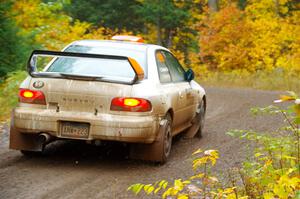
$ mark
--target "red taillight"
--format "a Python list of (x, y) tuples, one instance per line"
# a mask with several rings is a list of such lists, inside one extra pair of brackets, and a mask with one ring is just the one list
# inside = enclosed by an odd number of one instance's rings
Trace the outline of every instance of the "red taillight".
[(41, 104), (45, 105), (46, 103), (45, 97), (42, 91), (32, 90), (26, 89), (22, 89), (22, 87), (19, 91), (19, 102), (26, 103), (37, 104)]
[(110, 109), (116, 111), (120, 111), (139, 112), (144, 112), (151, 111), (152, 107), (151, 103), (148, 100), (139, 98), (132, 98), (116, 97), (118, 98), (113, 98)]

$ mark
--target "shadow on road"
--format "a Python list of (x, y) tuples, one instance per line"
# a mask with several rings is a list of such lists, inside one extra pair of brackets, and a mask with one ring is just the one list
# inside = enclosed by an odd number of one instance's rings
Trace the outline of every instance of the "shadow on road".
[[(74, 165), (83, 165), (112, 164), (115, 166), (115, 164), (125, 165), (146, 166), (159, 166), (159, 164), (147, 161), (135, 160), (129, 158), (130, 145), (118, 142), (106, 142), (100, 145), (102, 146), (97, 146), (93, 144), (88, 144), (84, 141), (64, 140), (58, 140), (51, 143), (46, 146), (44, 151), (42, 154), (21, 156), (21, 160), (27, 160), (27, 163), (32, 163), (51, 162), (57, 164), (64, 164), (65, 166), (69, 164)], [(184, 142), (186, 141), (182, 139), (183, 135), (178, 135), (173, 138), (173, 142), (172, 146), (173, 150), (176, 150), (177, 146), (181, 141)], [(172, 152), (170, 158), (172, 160)]]

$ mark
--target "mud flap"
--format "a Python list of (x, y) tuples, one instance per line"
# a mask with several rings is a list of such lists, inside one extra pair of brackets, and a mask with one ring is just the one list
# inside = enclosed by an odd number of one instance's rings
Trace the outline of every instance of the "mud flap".
[(13, 115), (14, 111), (13, 110), (12, 114), (10, 126), (10, 137), (9, 148), (12, 149), (18, 150), (37, 151), (42, 151), (44, 146), (43, 144), (40, 140), (37, 134), (27, 134), (19, 132), (14, 126), (14, 120)]
[(149, 144), (133, 144), (130, 148), (130, 158), (133, 159), (143, 160), (157, 162), (165, 162), (162, 151), (164, 146), (163, 141), (164, 132), (166, 131), (167, 125), (168, 125), (167, 120), (162, 120), (160, 124), (160, 126), (158, 134), (155, 141), (153, 143)]
[(194, 137), (197, 133), (200, 127), (200, 116), (201, 118), (200, 114), (198, 115), (193, 119), (192, 124), (192, 125), (187, 131), (184, 135), (185, 140), (186, 139), (190, 139), (194, 138)]

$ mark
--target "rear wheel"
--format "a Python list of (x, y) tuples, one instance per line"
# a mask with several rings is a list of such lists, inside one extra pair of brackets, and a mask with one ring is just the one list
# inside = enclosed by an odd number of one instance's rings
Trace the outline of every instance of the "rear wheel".
[(164, 163), (165, 163), (170, 155), (171, 151), (172, 143), (172, 129), (171, 131), (172, 123), (172, 119), (170, 115), (171, 114), (167, 114), (163, 120), (161, 122), (158, 134), (156, 140), (151, 144), (135, 144), (131, 146), (130, 153), (130, 158), (144, 160), (148, 160), (154, 162), (163, 164)]

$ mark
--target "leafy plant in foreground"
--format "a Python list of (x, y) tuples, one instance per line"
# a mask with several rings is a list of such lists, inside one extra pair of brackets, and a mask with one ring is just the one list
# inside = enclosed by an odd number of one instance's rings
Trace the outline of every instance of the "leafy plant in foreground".
[(12, 73), (9, 73), (7, 77), (2, 84), (1, 82), (0, 85), (0, 105), (1, 103), (0, 110), (0, 121), (6, 121), (9, 117), (12, 107), (16, 106), (16, 105), (18, 101), (18, 95), (17, 95), (19, 87), (21, 83), (25, 78), (27, 74), (25, 71), (16, 71)]
[(292, 103), (286, 110), (273, 105), (263, 108), (253, 108), (252, 113), (256, 115), (259, 114), (280, 114), (287, 125), (272, 133), (259, 133), (254, 131), (244, 130), (234, 130), (227, 133), (227, 134), (252, 141), (254, 141), (257, 145), (253, 159), (244, 163), (243, 167), (240, 172), (243, 183), (245, 194), (252, 198), (300, 198), (300, 131), (299, 127), (300, 121), (300, 100), (296, 94), (290, 91), (288, 95), (283, 95), (280, 99), (275, 101), (277, 103), (289, 101)]
[(138, 183), (132, 185), (127, 189), (138, 195), (142, 190), (148, 195), (156, 194), (155, 195), (160, 194), (162, 198), (171, 198), (186, 199), (195, 197), (196, 198), (237, 198), (236, 187), (231, 187), (223, 188), (219, 181), (215, 176), (211, 174), (211, 168), (216, 164), (219, 154), (217, 150), (209, 150), (203, 151), (200, 149), (193, 153), (194, 160), (192, 166), (195, 174), (187, 179), (177, 179), (172, 183), (170, 183), (165, 180), (158, 181), (153, 184), (146, 184)]

